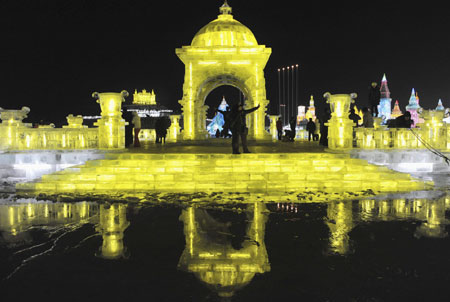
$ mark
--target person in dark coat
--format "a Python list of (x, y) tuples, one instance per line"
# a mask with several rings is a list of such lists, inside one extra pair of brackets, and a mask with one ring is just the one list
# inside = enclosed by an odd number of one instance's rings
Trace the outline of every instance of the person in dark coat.
[(308, 132), (308, 139), (310, 142), (312, 138), (314, 141), (314, 135), (316, 128), (316, 126), (312, 118), (309, 118), (309, 120), (307, 124), (306, 125), (306, 129)]
[(282, 118), (278, 118), (276, 122), (276, 126), (277, 130), (278, 140), (281, 140), (282, 139), (283, 129), (283, 125), (281, 119)]
[(349, 119), (353, 121), (353, 123), (355, 123), (354, 127), (358, 127), (358, 124), (361, 119), (361, 117), (357, 114), (355, 113), (355, 109), (353, 108), (350, 109)]
[(169, 128), (171, 124), (170, 118), (166, 116), (165, 116), (160, 119), (162, 119), (161, 126), (161, 139), (164, 144), (165, 144), (166, 140), (167, 133)]
[(322, 118), (321, 121), (320, 135), (320, 139), (319, 143), (324, 146), (327, 147), (328, 145), (328, 126), (326, 125), (331, 117), (331, 112), (329, 108), (326, 108)]
[(247, 139), (248, 129), (246, 126), (246, 115), (255, 111), (260, 108), (260, 105), (250, 109), (245, 110), (242, 103), (239, 103), (236, 107), (231, 110), (230, 128), (232, 133), (232, 154), (240, 154), (239, 149), (239, 138), (241, 139), (242, 147), (244, 153), (250, 153), (247, 146)]
[(411, 118), (411, 113), (408, 111), (407, 110), (404, 114), (396, 118), (394, 123), (396, 128), (411, 128), (412, 123), (413, 125), (413, 121)]
[(370, 89), (369, 87), (369, 100), (370, 110), (373, 115), (373, 116), (377, 117), (378, 115), (378, 106), (380, 102), (381, 93), (380, 92), (380, 88), (378, 87), (376, 82), (373, 82), (371, 85)]
[(162, 117), (158, 117), (155, 122), (155, 135), (156, 133), (155, 143), (159, 144), (160, 142), (161, 144), (162, 130)]
[(295, 141), (294, 140), (296, 136), (296, 128), (297, 120), (295, 116), (292, 116), (289, 122), (291, 131), (291, 138), (290, 136), (291, 141)]
[(127, 124), (126, 126), (125, 124), (125, 147), (128, 148), (133, 142), (133, 128), (134, 126), (132, 122), (133, 118), (133, 114), (125, 108), (123, 110), (123, 118)]

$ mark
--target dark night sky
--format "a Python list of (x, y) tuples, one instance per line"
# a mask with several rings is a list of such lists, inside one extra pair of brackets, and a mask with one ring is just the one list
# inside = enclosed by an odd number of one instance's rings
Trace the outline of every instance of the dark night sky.
[[(61, 124), (67, 114), (98, 114), (100, 109), (91, 96), (92, 92), (128, 90), (131, 94), (135, 89), (155, 89), (158, 101), (172, 109), (179, 110), (184, 76), (184, 65), (175, 54), (175, 48), (190, 44), (199, 29), (217, 17), (222, 0), (186, 1), (170, 1), (76, 0), (44, 1), (2, 0), (0, 4), (0, 27), (2, 39), (0, 56), (2, 95), (0, 107), (11, 109), (29, 105), (31, 109), (28, 120), (37, 121), (42, 118)], [(230, 0), (234, 17), (252, 30), (258, 42), (272, 48), (272, 54), (265, 69), (267, 97), (271, 102), (268, 113), (276, 113), (278, 94), (277, 68), (299, 63), (299, 92), (301, 104), (306, 104), (311, 93), (315, 96), (316, 104), (320, 110), (323, 93), (358, 93), (357, 105), (362, 108), (366, 103), (368, 85), (373, 81), (381, 82), (382, 74), (386, 73), (393, 100), (399, 99), (402, 110), (407, 103), (412, 87), (418, 91), (422, 107), (434, 109), (440, 97), (446, 107), (450, 107), (450, 42), (449, 38), (450, 22), (443, 4), (433, 5), (429, 0), (406, 6), (392, 1), (334, 1), (332, 5), (322, 1), (256, 1)]]

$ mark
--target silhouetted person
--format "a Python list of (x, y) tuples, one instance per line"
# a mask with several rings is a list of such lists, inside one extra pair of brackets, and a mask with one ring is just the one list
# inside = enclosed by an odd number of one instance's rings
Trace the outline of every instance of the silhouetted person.
[(314, 134), (313, 138), (315, 142), (319, 140), (320, 132), (321, 123), (319, 118), (316, 118), (315, 123), (316, 128)]
[(351, 108), (350, 110), (349, 119), (350, 119), (355, 123), (354, 127), (358, 127), (358, 124), (361, 119), (361, 117), (357, 114), (355, 112), (354, 108)]
[(250, 153), (247, 146), (247, 139), (248, 129), (246, 126), (246, 115), (260, 108), (260, 104), (256, 107), (247, 110), (243, 109), (243, 104), (239, 103), (231, 112), (230, 127), (232, 134), (232, 150), (233, 154), (240, 154), (239, 149), (239, 139), (240, 137), (244, 153)]
[(164, 117), (162, 117), (161, 134), (161, 139), (164, 144), (165, 144), (166, 140), (167, 133), (169, 128), (171, 124), (171, 123), (170, 119), (166, 116)]
[(380, 87), (379, 89), (376, 82), (372, 82), (371, 86), (369, 89), (369, 102), (371, 113), (375, 115), (373, 116), (378, 116), (378, 106), (380, 102), (381, 93), (380, 92)]
[(363, 125), (361, 125), (365, 128), (374, 128), (374, 120), (371, 112), (370, 111), (367, 107), (365, 107), (362, 109), (363, 115)]
[(408, 111), (407, 110), (404, 114), (396, 118), (394, 123), (396, 128), (411, 128), (412, 123), (413, 125), (413, 121), (411, 118), (411, 113)]
[(133, 142), (133, 127), (134, 127), (132, 122), (133, 118), (133, 116), (132, 112), (128, 111), (126, 110), (128, 109), (124, 109), (123, 114), (123, 118), (127, 124), (126, 126), (125, 124), (125, 147), (128, 148)]
[(283, 125), (281, 119), (282, 118), (278, 118), (276, 122), (276, 126), (277, 130), (278, 140), (281, 140), (283, 132)]
[(289, 122), (291, 131), (291, 140), (294, 141), (296, 134), (296, 126), (297, 120), (295, 116), (292, 116)]
[(320, 139), (319, 143), (322, 145), (327, 147), (328, 145), (328, 126), (326, 125), (331, 117), (331, 112), (329, 108), (326, 108), (324, 112), (323, 116), (321, 120), (320, 135)]
[(163, 120), (162, 122), (162, 117), (158, 117), (155, 122), (155, 135), (156, 133), (155, 143), (157, 143), (157, 144), (161, 143), (162, 131), (162, 126)]
[(310, 142), (312, 138), (314, 141), (314, 135), (316, 128), (316, 126), (312, 118), (309, 118), (309, 120), (307, 124), (306, 125), (306, 129), (308, 132), (308, 139)]

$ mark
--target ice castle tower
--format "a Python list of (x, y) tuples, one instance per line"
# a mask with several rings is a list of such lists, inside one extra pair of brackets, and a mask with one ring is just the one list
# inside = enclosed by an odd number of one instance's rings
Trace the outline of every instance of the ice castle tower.
[(378, 113), (379, 111), (378, 117), (382, 117), (384, 121), (389, 120), (391, 117), (391, 103), (392, 99), (390, 97), (390, 93), (387, 81), (386, 76), (384, 73), (382, 80), (380, 90), (380, 103), (378, 107)]
[(421, 108), (418, 103), (417, 100), (415, 90), (413, 87), (409, 101), (409, 103), (406, 107), (406, 110), (410, 112), (411, 114), (411, 118), (414, 122), (413, 127), (417, 127), (416, 126), (419, 121), (418, 110), (419, 109)]
[[(216, 135), (215, 134), (217, 130), (222, 131), (223, 127), (225, 121), (222, 113), (218, 112), (217, 113), (207, 127), (207, 131), (212, 135)], [(218, 109), (225, 112), (229, 105), (227, 103), (224, 96), (223, 97), (222, 101)]]
[(394, 106), (394, 107), (391, 114), (391, 118), (394, 119), (402, 115), (403, 115), (403, 114), (399, 106), (398, 100), (396, 100)]
[(435, 110), (441, 111), (445, 111), (445, 107), (443, 106), (442, 101), (443, 100), (439, 99), (438, 104)]

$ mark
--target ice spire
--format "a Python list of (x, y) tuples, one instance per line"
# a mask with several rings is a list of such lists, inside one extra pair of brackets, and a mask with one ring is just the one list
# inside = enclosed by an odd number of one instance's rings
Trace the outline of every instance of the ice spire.
[(442, 111), (446, 110), (445, 109), (442, 103), (442, 101), (443, 100), (439, 99), (438, 104), (435, 110)]
[(387, 80), (386, 78), (386, 74), (383, 74), (383, 76), (380, 89), (381, 97), (382, 98), (390, 98), (390, 92), (388, 86)]
[(397, 101), (396, 99), (394, 107), (391, 114), (391, 118), (395, 118), (402, 115), (403, 114), (399, 107), (398, 99)]
[(405, 107), (407, 108), (405, 109), (411, 113), (411, 118), (414, 122), (414, 127), (416, 126), (419, 121), (419, 118), (417, 110), (421, 108), (420, 107), (418, 103), (417, 104), (416, 93), (413, 87), (412, 92), (409, 100), (409, 104)]
[(227, 0), (225, 0), (223, 5), (219, 8), (220, 13), (224, 15), (228, 15), (231, 14), (232, 10), (232, 8), (228, 5)]

